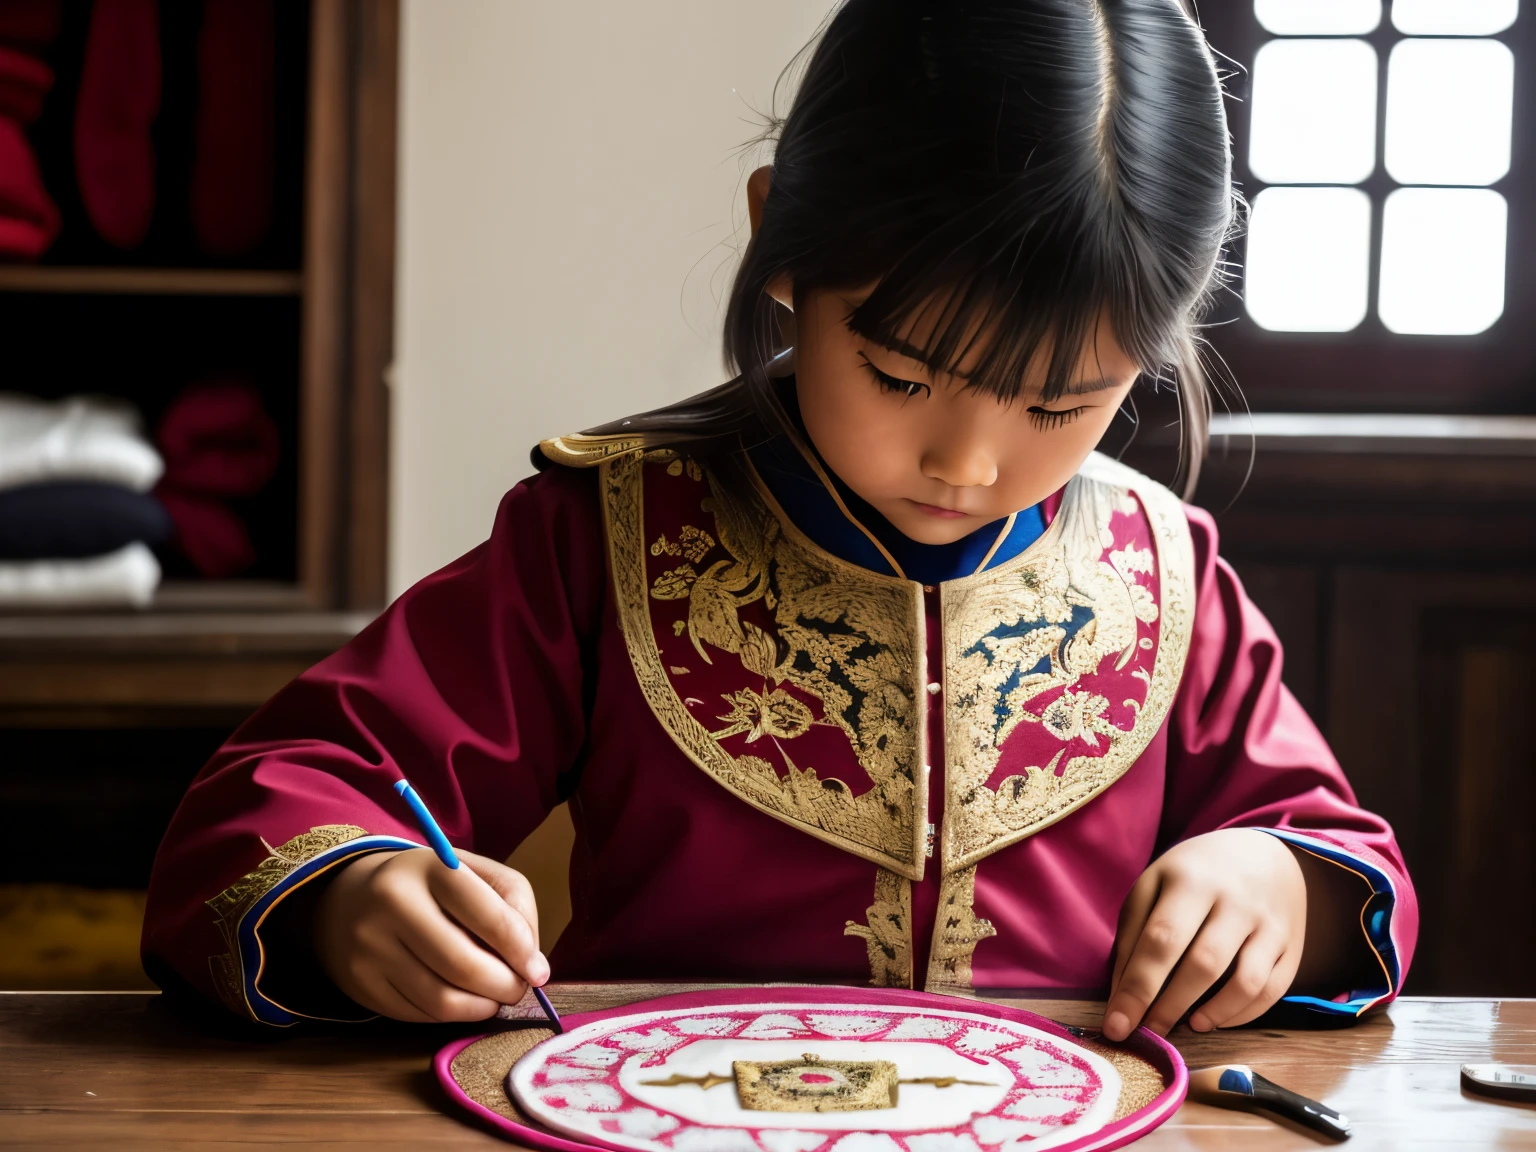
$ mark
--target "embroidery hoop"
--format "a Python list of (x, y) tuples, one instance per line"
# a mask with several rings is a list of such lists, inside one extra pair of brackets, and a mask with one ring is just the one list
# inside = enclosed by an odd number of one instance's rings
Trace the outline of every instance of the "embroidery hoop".
[[(1141, 1137), (1168, 1119), (1184, 1100), (1188, 1078), (1183, 1060), (1170, 1044), (1145, 1029), (1138, 1029), (1124, 1045), (1112, 1046), (1073, 1033), (1070, 1029), (1033, 1013), (1003, 1005), (918, 992), (869, 988), (779, 986), (686, 993), (658, 998), (603, 1011), (568, 1015), (564, 1020), (570, 1030), (598, 1021), (653, 1011), (728, 1008), (734, 1005), (765, 1004), (846, 1006), (856, 1004), (937, 1009), (1022, 1024), (1111, 1061), (1122, 1080), (1118, 1117), (1070, 1142), (1056, 1145), (1052, 1152), (1078, 1152), (1116, 1148)], [(541, 1028), (510, 1030), (458, 1040), (441, 1049), (434, 1061), (434, 1070), (448, 1097), (483, 1124), (525, 1146), (557, 1152), (589, 1152), (606, 1147), (557, 1133), (529, 1119), (507, 1095), (504, 1084), (513, 1064), (549, 1032)]]

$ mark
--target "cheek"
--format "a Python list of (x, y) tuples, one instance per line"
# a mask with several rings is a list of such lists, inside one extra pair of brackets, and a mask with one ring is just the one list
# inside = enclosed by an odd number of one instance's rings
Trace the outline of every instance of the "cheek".
[(890, 471), (900, 456), (907, 438), (901, 417), (902, 409), (865, 379), (811, 379), (803, 380), (799, 390), (802, 418), (814, 445), (833, 471), (857, 490), (864, 486), (864, 481), (878, 478)]

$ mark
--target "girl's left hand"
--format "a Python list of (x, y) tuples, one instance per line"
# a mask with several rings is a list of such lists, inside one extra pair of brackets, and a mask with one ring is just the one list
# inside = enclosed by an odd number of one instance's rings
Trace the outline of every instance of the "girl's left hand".
[(1224, 986), (1192, 1015), (1188, 1024), (1196, 1031), (1240, 1025), (1258, 1017), (1284, 995), (1293, 982), (1303, 955), (1307, 918), (1307, 887), (1300, 864), (1284, 841), (1263, 831), (1230, 828), (1194, 837), (1171, 848), (1142, 874), (1124, 902), (1119, 922), (1114, 970), (1103, 1027), (1106, 1038), (1121, 1041), (1140, 1023), (1162, 1036), (1231, 969)]

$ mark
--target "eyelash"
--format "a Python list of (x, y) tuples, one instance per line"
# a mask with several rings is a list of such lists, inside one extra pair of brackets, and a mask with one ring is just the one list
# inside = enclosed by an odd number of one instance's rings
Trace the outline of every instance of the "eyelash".
[[(861, 353), (864, 364), (883, 392), (900, 394), (908, 398), (917, 397), (919, 389), (924, 396), (932, 394), (928, 384), (896, 377), (882, 371)], [(1032, 406), (1027, 410), (1032, 423), (1042, 431), (1056, 430), (1077, 419), (1087, 409), (1087, 405), (1065, 410), (1051, 410), (1036, 406)]]
[(1087, 406), (1080, 406), (1072, 409), (1055, 411), (1036, 406), (1032, 406), (1027, 410), (1031, 421), (1037, 428), (1043, 431), (1055, 430), (1075, 420), (1085, 411)]
[(916, 397), (920, 390), (924, 396), (932, 394), (928, 385), (918, 381), (911, 381), (890, 375), (882, 371), (861, 353), (865, 365), (883, 392), (900, 394), (908, 398)]

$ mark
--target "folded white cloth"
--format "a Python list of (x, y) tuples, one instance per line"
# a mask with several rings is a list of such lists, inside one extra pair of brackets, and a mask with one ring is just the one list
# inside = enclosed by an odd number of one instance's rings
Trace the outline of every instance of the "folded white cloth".
[(137, 491), (149, 491), (164, 473), (163, 460), (141, 433), (139, 412), (130, 405), (107, 398), (81, 396), (51, 402), (17, 394), (0, 393), (0, 489), (54, 480), (92, 480), (119, 484)]
[(37, 608), (143, 607), (150, 605), (161, 577), (161, 568), (146, 544), (135, 542), (113, 552), (89, 559), (0, 562), (0, 609)]

